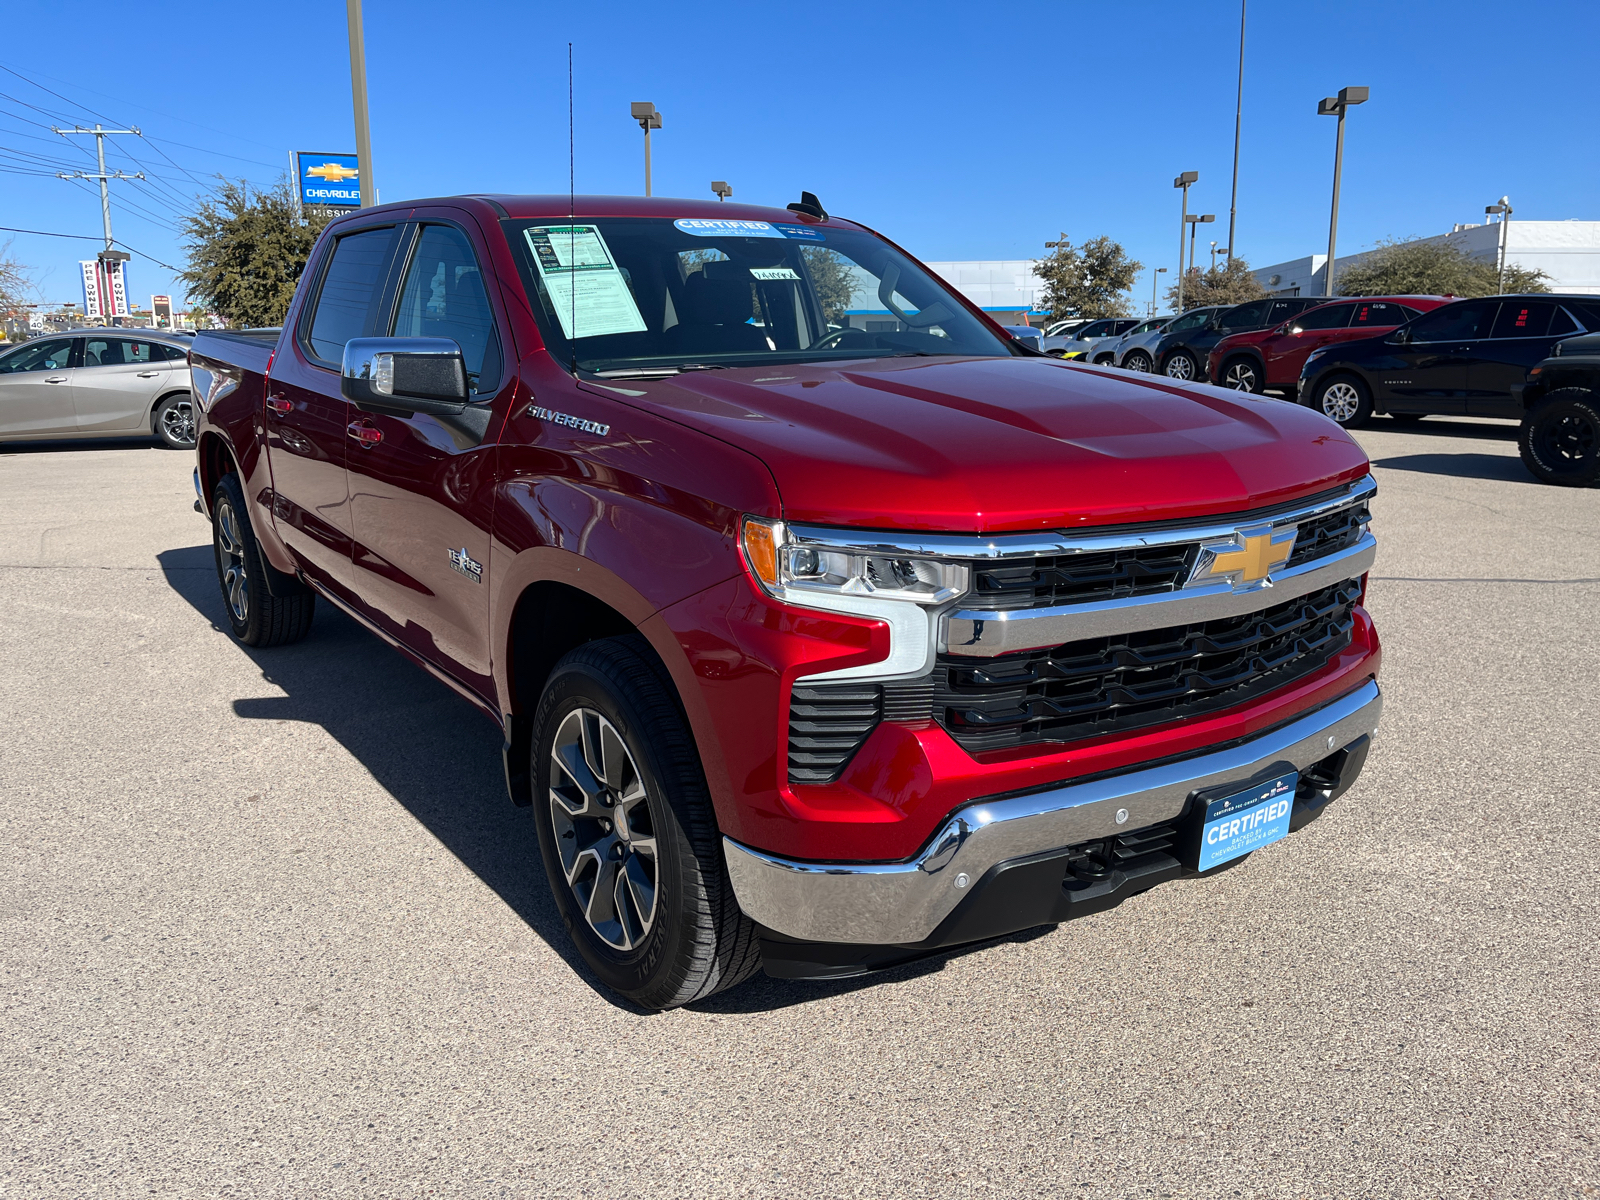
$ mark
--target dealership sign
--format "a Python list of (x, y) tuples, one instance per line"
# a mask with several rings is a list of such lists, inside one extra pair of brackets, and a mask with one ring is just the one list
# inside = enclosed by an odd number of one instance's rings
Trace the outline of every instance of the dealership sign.
[(312, 152), (295, 152), (300, 204), (343, 207), (360, 207), (360, 175), (357, 156), (353, 154), (328, 154)]

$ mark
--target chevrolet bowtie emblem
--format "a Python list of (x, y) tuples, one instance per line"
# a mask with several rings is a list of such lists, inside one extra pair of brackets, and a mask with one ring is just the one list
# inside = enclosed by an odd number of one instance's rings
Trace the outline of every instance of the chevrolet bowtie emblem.
[(1270, 574), (1286, 563), (1292, 554), (1297, 532), (1294, 528), (1276, 531), (1269, 525), (1240, 530), (1231, 541), (1202, 545), (1189, 585), (1229, 580), (1237, 590), (1263, 583), (1270, 587)]
[(318, 178), (331, 183), (342, 182), (358, 178), (359, 172), (357, 168), (348, 167), (340, 164), (330, 162), (306, 169), (306, 175)]

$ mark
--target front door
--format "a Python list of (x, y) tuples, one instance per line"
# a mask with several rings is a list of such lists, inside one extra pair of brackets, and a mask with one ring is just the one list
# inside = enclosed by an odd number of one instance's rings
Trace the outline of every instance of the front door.
[(1272, 336), (1262, 347), (1266, 366), (1266, 383), (1276, 386), (1296, 386), (1307, 357), (1312, 351), (1332, 342), (1350, 321), (1353, 306), (1346, 304), (1335, 304), (1304, 311), (1289, 318), (1286, 331)]
[(71, 395), (73, 338), (36, 339), (0, 359), (0, 437), (32, 437), (69, 436), (77, 430)]
[(353, 444), (353, 411), (340, 392), (340, 370), (345, 342), (369, 334), (379, 324), (397, 230), (390, 225), (339, 236), (327, 257), (315, 300), (297, 335), (274, 356), (265, 403), (267, 442), (274, 494), (272, 508), (275, 527), (306, 573), (349, 601), (352, 549), (346, 470), (347, 448)]
[(1372, 373), (1385, 410), (1457, 415), (1466, 413), (1467, 370), (1492, 325), (1499, 301), (1465, 301), (1439, 308), (1413, 321), (1405, 330), (1409, 340), (1395, 344), (1387, 358), (1391, 364)]
[(436, 221), (418, 213), (421, 224), (407, 236), (414, 241), (395, 309), (392, 336), (449, 338), (461, 346), (474, 399), (461, 419), (354, 411), (351, 419), (366, 432), (347, 451), (356, 589), (363, 612), (386, 632), (487, 698), (494, 695), (488, 627), (489, 570), (495, 442), (515, 387), (503, 365), (503, 340), (465, 214), (448, 221), (442, 211)]
[(78, 431), (85, 433), (123, 433), (152, 430), (150, 420), (156, 399), (168, 389), (172, 364), (166, 358), (164, 345), (131, 337), (91, 334), (83, 339), (82, 359), (74, 372), (71, 387)]
[(1481, 344), (1477, 359), (1469, 367), (1467, 406), (1468, 415), (1519, 419), (1522, 415), (1520, 405), (1512, 396), (1512, 387), (1524, 383), (1529, 369), (1547, 357), (1555, 339), (1579, 332), (1573, 321), (1554, 301), (1510, 299), (1503, 301), (1488, 340)]

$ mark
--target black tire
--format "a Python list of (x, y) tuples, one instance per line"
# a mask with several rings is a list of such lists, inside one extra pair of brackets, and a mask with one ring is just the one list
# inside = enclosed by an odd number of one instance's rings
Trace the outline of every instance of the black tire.
[(1340, 373), (1319, 381), (1308, 396), (1307, 404), (1347, 429), (1362, 427), (1369, 421), (1373, 411), (1369, 390), (1362, 380), (1352, 374)]
[(152, 415), (152, 431), (158, 441), (169, 448), (192, 451), (196, 443), (196, 433), (194, 407), (192, 395), (188, 393), (177, 393), (162, 400), (154, 409)]
[[(720, 835), (701, 765), (684, 717), (643, 637), (631, 636), (588, 642), (566, 655), (553, 670), (534, 718), (531, 772), (534, 784), (534, 815), (544, 868), (563, 923), (583, 958), (606, 985), (643, 1007), (659, 1010), (683, 1005), (736, 985), (754, 974), (762, 964), (755, 926), (740, 910), (725, 866)], [(552, 762), (559, 744), (562, 764)]]
[(1113, 365), (1114, 359), (1112, 354), (1103, 354), (1094, 358), (1093, 365), (1097, 365), (1106, 366)]
[(309, 631), (314, 614), (315, 595), (310, 589), (280, 572), (273, 579), (281, 595), (270, 591), (266, 582), (268, 570), (251, 526), (238, 477), (231, 473), (223, 477), (214, 491), (212, 508), (214, 557), (226, 615), (234, 636), (248, 646), (267, 647), (288, 644), (302, 639)]
[(1248, 356), (1241, 355), (1229, 359), (1223, 364), (1218, 381), (1221, 386), (1254, 394), (1263, 394), (1265, 386), (1263, 374), (1257, 360)]
[(1201, 368), (1195, 356), (1186, 350), (1180, 349), (1170, 354), (1163, 365), (1163, 375), (1184, 382), (1202, 382)]
[(1586, 388), (1570, 387), (1553, 390), (1524, 419), (1519, 430), (1519, 448), (1523, 462), (1534, 476), (1543, 482), (1559, 486), (1591, 487), (1600, 482), (1600, 404), (1593, 393)]
[(1124, 357), (1122, 365), (1123, 369), (1139, 373), (1150, 373), (1152, 369), (1152, 362), (1148, 354), (1141, 350), (1135, 350), (1130, 352)]

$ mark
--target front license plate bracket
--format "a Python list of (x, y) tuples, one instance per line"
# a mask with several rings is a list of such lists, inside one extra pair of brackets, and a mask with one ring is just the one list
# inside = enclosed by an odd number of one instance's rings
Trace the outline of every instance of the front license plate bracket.
[(1284, 838), (1289, 834), (1299, 776), (1298, 770), (1280, 770), (1269, 776), (1249, 782), (1236, 782), (1193, 795), (1185, 821), (1185, 867), (1202, 872), (1224, 865)]

